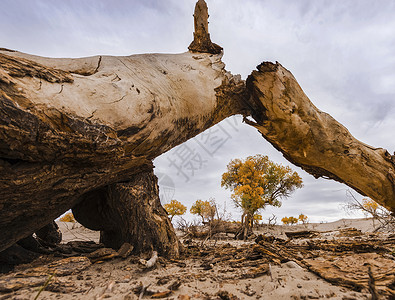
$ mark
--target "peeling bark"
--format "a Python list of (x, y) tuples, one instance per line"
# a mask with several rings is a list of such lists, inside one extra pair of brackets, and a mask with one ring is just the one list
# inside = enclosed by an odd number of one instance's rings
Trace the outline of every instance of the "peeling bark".
[(249, 95), (245, 104), (249, 107), (255, 122), (245, 121), (259, 130), (265, 138), (291, 162), (300, 167), (317, 178), (322, 177), (335, 180), (344, 183), (360, 193), (371, 198), (387, 208), (395, 212), (395, 190), (394, 179), (395, 165), (390, 154), (385, 149), (372, 147), (359, 141), (352, 136), (347, 129), (328, 114), (320, 111), (312, 104), (290, 72), (277, 63), (265, 62), (258, 66), (258, 71), (253, 71), (247, 80), (247, 88)]
[(44, 68), (39, 64), (33, 62), (29, 60), (21, 58), (14, 58), (8, 55), (2, 54), (0, 52), (0, 63), (2, 70), (0, 74), (0, 80), (8, 84), (12, 81), (11, 77), (35, 77), (44, 79), (49, 82), (55, 83), (55, 82), (59, 83), (66, 82), (73, 83), (73, 78), (69, 72), (50, 68)]

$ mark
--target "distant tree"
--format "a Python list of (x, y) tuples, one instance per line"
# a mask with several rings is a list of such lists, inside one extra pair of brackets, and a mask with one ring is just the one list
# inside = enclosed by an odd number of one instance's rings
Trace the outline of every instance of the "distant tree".
[(362, 211), (366, 217), (371, 216), (373, 221), (373, 225), (375, 228), (375, 220), (379, 222), (379, 226), (373, 230), (376, 231), (383, 229), (386, 229), (390, 231), (395, 231), (395, 215), (385, 208), (377, 203), (373, 200), (369, 198), (364, 198), (358, 201), (351, 191), (347, 191), (347, 196), (349, 200), (343, 207), (347, 212)]
[(209, 201), (204, 201), (199, 199), (195, 201), (190, 210), (191, 213), (200, 216), (202, 219), (202, 223), (204, 223), (214, 219), (215, 215), (217, 211), (215, 202), (216, 201), (212, 198), (211, 197)]
[(248, 156), (246, 160), (237, 159), (231, 160), (227, 167), (227, 171), (222, 176), (221, 186), (233, 191), (232, 198), (237, 207), (241, 208), (243, 212), (242, 217), (242, 226), (240, 234), (238, 234), (238, 238), (244, 238), (252, 232), (253, 216), (258, 210), (263, 209), (268, 205), (280, 207), (281, 205), (280, 199), (287, 198), (294, 190), (303, 186), (301, 177), (289, 167), (274, 163), (266, 156), (260, 155)]
[(303, 214), (301, 214), (298, 216), (298, 220), (303, 224), (307, 224), (308, 222), (308, 217)]
[(377, 213), (379, 209), (379, 207), (378, 203), (373, 200), (369, 198), (365, 198), (363, 199), (362, 200), (362, 206), (365, 216), (370, 216), (374, 218), (377, 216)]
[(70, 212), (67, 213), (59, 219), (62, 222), (67, 222), (76, 223), (76, 221), (72, 213)]
[(280, 220), (284, 223), (282, 224), (289, 225), (294, 225), (298, 223), (299, 219), (292, 216), (290, 217), (284, 217)]
[(170, 216), (170, 217), (171, 222), (174, 217), (175, 216), (180, 216), (186, 213), (187, 209), (188, 208), (178, 201), (174, 199), (170, 201), (170, 203), (165, 204), (164, 207), (167, 212)]
[(268, 218), (268, 222), (267, 224), (268, 228), (273, 227), (275, 224), (276, 226), (277, 220), (277, 216), (273, 214), (272, 215), (272, 216)]

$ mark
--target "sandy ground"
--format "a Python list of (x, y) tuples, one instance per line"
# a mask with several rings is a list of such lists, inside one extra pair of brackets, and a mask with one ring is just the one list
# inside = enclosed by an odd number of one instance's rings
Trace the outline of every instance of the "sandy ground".
[[(282, 225), (278, 225), (273, 228), (263, 225), (258, 230), (254, 230), (256, 234), (267, 233), (285, 237), (284, 232), (289, 231), (311, 230), (322, 231), (332, 231), (345, 228), (355, 228), (362, 231), (363, 233), (370, 232), (375, 228), (374, 224), (378, 225), (372, 221), (372, 219), (364, 219), (342, 219), (334, 222), (326, 223), (311, 223), (303, 225), (296, 225), (290, 226)], [(90, 230), (77, 223), (61, 222), (57, 222), (62, 233), (62, 243), (78, 240), (99, 242), (99, 232)]]
[[(125, 259), (118, 258), (108, 261), (94, 263), (84, 270), (73, 275), (52, 278), (49, 287), (52, 291), (43, 290), (38, 299), (139, 299), (140, 293), (134, 293), (139, 286), (148, 287), (147, 290), (154, 293), (168, 291), (171, 285), (180, 287), (163, 299), (370, 299), (369, 291), (358, 292), (339, 286), (333, 285), (313, 274), (292, 261), (277, 265), (270, 265), (271, 272), (255, 278), (243, 278), (248, 270), (240, 268), (233, 268), (224, 262), (208, 270), (202, 267), (202, 258), (191, 258), (169, 261), (161, 258), (155, 268), (146, 271), (138, 262), (139, 257), (132, 256)], [(364, 219), (348, 219), (330, 223), (301, 225), (295, 226), (277, 226), (271, 233), (282, 237), (285, 231), (294, 231), (308, 229), (324, 231), (330, 231), (352, 227), (359, 229), (364, 232), (369, 232), (373, 227), (372, 221)], [(78, 224), (59, 222), (63, 235), (64, 243), (74, 240), (97, 241), (99, 237), (98, 232), (91, 231)], [(34, 299), (38, 292), (39, 287), (21, 288), (13, 293), (0, 295), (0, 299)], [(216, 241), (216, 247), (232, 244), (238, 246), (245, 242), (230, 240)], [(263, 227), (259, 232), (267, 232), (269, 228)], [(145, 295), (142, 299), (149, 299), (153, 296)], [(255, 242), (247, 242), (252, 246)]]
[(98, 231), (93, 231), (88, 229), (84, 227), (80, 224), (78, 223), (64, 222), (58, 221), (57, 223), (62, 233), (62, 243), (67, 243), (71, 241), (93, 241), (98, 243), (100, 234)]

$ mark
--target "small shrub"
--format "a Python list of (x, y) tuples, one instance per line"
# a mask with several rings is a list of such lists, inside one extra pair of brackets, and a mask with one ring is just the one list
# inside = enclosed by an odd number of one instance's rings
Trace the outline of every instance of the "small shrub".
[(299, 221), (303, 224), (307, 224), (308, 222), (308, 217), (303, 214), (300, 214), (298, 218)]
[[(345, 211), (350, 213), (354, 211), (362, 211), (366, 217), (372, 217), (373, 225), (375, 228), (373, 231), (386, 231), (393, 232), (395, 229), (395, 216), (388, 210), (384, 207), (378, 204), (373, 200), (369, 198), (364, 198), (361, 200), (357, 200), (357, 198), (353, 195), (351, 191), (347, 191), (347, 196), (349, 197), (349, 201), (343, 207)], [(375, 221), (379, 223), (376, 228), (375, 222)]]
[(284, 217), (280, 220), (284, 223), (282, 224), (289, 225), (294, 225), (298, 223), (299, 219), (292, 216), (290, 217)]

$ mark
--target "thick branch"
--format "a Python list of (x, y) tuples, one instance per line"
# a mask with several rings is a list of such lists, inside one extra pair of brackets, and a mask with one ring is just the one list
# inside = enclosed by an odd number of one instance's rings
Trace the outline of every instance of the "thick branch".
[(247, 80), (247, 89), (249, 96), (246, 102), (256, 123), (248, 122), (261, 132), (264, 137), (290, 161), (316, 177), (326, 177), (346, 184), (364, 195), (368, 196), (384, 206), (395, 211), (395, 184), (394, 180), (395, 166), (391, 156), (385, 149), (372, 147), (361, 142), (354, 138), (344, 126), (339, 123), (328, 114), (321, 111), (312, 104), (290, 72), (277, 63), (264, 62), (258, 67), (258, 71), (253, 71)]
[(219, 54), (223, 50), (220, 46), (216, 44), (211, 42), (211, 40), (208, 28), (208, 19), (209, 17), (207, 3), (203, 0), (198, 0), (195, 6), (194, 17), (194, 39), (187, 49), (191, 50), (189, 51), (206, 53)]

